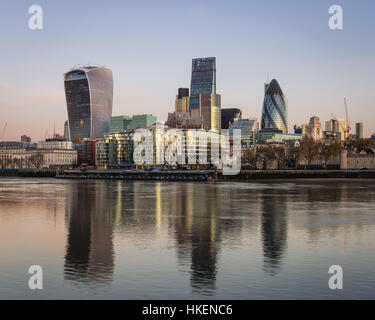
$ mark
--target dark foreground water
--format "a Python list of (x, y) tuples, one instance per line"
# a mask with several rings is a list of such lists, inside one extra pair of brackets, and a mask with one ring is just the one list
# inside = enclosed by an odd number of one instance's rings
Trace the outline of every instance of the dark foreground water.
[[(216, 184), (168, 182), (80, 181), (45, 179), (2, 179), (0, 181), (0, 299), (33, 299), (67, 298), (76, 299), (108, 298), (121, 299), (242, 299), (375, 298), (375, 182), (370, 180), (355, 181), (341, 180), (278, 181), (250, 183), (220, 183)], [(331, 265), (341, 265), (344, 271), (344, 289), (340, 291), (328, 289), (328, 270)], [(28, 287), (28, 268), (32, 265), (41, 265), (44, 272), (44, 289), (32, 291)]]

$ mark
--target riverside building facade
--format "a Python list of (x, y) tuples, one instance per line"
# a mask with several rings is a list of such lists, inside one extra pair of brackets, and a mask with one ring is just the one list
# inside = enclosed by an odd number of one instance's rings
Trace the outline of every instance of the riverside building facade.
[(9, 150), (0, 150), (0, 168), (4, 169), (7, 168), (33, 168), (35, 169), (56, 167), (73, 166), (77, 164), (77, 150), (59, 149), (11, 149)]
[[(209, 168), (214, 165), (219, 167), (230, 158), (234, 159), (234, 155), (241, 154), (239, 142), (236, 149), (229, 141), (229, 136), (223, 139), (219, 132), (204, 130), (169, 129), (162, 125), (157, 125), (149, 129), (127, 130), (123, 132), (114, 134), (110, 134), (97, 143), (96, 160), (96, 165), (104, 169), (111, 168), (132, 168), (136, 166), (147, 167), (172, 166), (188, 166), (195, 169)], [(237, 141), (240, 141), (239, 137), (236, 137)], [(236, 160), (240, 161), (240, 155)]]

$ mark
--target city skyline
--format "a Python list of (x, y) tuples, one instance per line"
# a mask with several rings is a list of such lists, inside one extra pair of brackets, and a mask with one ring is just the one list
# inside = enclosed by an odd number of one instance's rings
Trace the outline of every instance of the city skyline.
[[(7, 45), (1, 55), (2, 60), (6, 61), (0, 86), (0, 127), (8, 123), (3, 140), (18, 140), (23, 133), (32, 137), (33, 141), (43, 140), (47, 129), (51, 135), (54, 124), (57, 132), (62, 133), (64, 122), (67, 118), (63, 84), (61, 74), (77, 63), (100, 63), (113, 70), (115, 82), (113, 115), (154, 114), (166, 121), (168, 112), (174, 109), (175, 93), (178, 87), (190, 87), (191, 58), (215, 56), (217, 60), (217, 91), (222, 95), (222, 108), (231, 107), (241, 108), (244, 117), (255, 117), (260, 119), (264, 94), (263, 83), (273, 78), (278, 79), (289, 100), (289, 133), (294, 124), (300, 125), (308, 122), (310, 117), (316, 115), (323, 121), (330, 119), (333, 112), (338, 118), (345, 118), (343, 96), (348, 97), (350, 123), (363, 122), (366, 138), (375, 132), (375, 115), (371, 110), (374, 101), (371, 87), (374, 70), (372, 59), (375, 47), (371, 41), (360, 41), (364, 38), (370, 39), (373, 23), (370, 16), (375, 4), (363, 2), (361, 6), (356, 6), (348, 1), (336, 1), (343, 6), (345, 17), (344, 30), (331, 31), (328, 27), (328, 3), (301, 3), (290, 1), (284, 5), (274, 1), (263, 3), (251, 3), (239, 1), (228, 12), (229, 4), (208, 1), (200, 5), (200, 11), (169, 1), (163, 1), (157, 5), (150, 2), (145, 10), (141, 10), (141, 5), (133, 3), (120, 3), (113, 7), (93, 1), (88, 8), (82, 4), (71, 3), (78, 9), (72, 12), (69, 5), (40, 1), (44, 11), (45, 25), (42, 31), (30, 31), (27, 26), (28, 8), (29, 4), (26, 0), (15, 3), (5, 1), (5, 11), (9, 13), (0, 22), (0, 36)], [(212, 10), (214, 16), (227, 22), (215, 26), (214, 30), (207, 29), (211, 22), (200, 18), (204, 10)], [(175, 37), (188, 31), (196, 34), (200, 30), (207, 30), (204, 39)], [(184, 8), (187, 18), (182, 21), (175, 15)], [(176, 45), (173, 50), (164, 50), (165, 45), (173, 40)], [(265, 23), (263, 17), (267, 14), (270, 23)], [(66, 23), (66, 16), (71, 16), (71, 23)], [(80, 15), (83, 9), (90, 14)], [(78, 41), (82, 36), (86, 37), (84, 42)], [(85, 32), (86, 27), (90, 29), (90, 33)], [(124, 41), (114, 41), (120, 37)]]

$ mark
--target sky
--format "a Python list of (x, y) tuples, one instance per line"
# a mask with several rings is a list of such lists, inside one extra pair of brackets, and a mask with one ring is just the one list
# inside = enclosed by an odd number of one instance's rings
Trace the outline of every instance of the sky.
[[(289, 101), (288, 118), (289, 132), (293, 132), (293, 125), (307, 124), (311, 116), (319, 116), (323, 124), (335, 114), (339, 118), (345, 118), (344, 97), (347, 97), (352, 128), (355, 122), (363, 122), (366, 137), (375, 132), (375, 92), (374, 88), (375, 57), (375, 0), (296, 0), (240, 1), (200, 0), (178, 1), (160, 0), (114, 1), (2, 0), (0, 6), (1, 73), (0, 82), (0, 135), (6, 122), (7, 126), (3, 140), (19, 140), (22, 134), (30, 135), (35, 142), (53, 134), (54, 126), (57, 133), (63, 134), (63, 125), (67, 115), (62, 74), (78, 64), (99, 64), (112, 69), (114, 77), (114, 96), (113, 115), (126, 115), (152, 113), (165, 122), (168, 112), (173, 112), (175, 96), (179, 87), (190, 87), (192, 58), (216, 56), (217, 62), (217, 93), (222, 95), (222, 107), (237, 107), (242, 109), (243, 117), (257, 117), (260, 122), (264, 93), (264, 82), (276, 78)], [(331, 5), (341, 5), (343, 9), (343, 30), (331, 30), (328, 26), (329, 15), (328, 10)], [(43, 30), (31, 30), (28, 25), (30, 5), (39, 4), (43, 9)]]

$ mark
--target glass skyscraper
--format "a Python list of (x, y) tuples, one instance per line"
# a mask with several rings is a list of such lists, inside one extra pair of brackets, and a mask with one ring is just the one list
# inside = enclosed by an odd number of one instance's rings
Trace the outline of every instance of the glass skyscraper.
[(113, 76), (111, 70), (103, 67), (89, 66), (72, 69), (64, 74), (64, 81), (66, 97), (68, 116), (70, 134), (70, 138), (74, 143), (77, 139), (88, 138), (102, 138), (109, 129), (110, 119), (112, 113), (113, 91)]
[(241, 131), (241, 145), (244, 146), (249, 147), (250, 145), (254, 145), (256, 141), (257, 129), (257, 119), (255, 118), (249, 118), (247, 119), (235, 119), (230, 129), (230, 136), (233, 136), (233, 129), (240, 129)]
[(274, 78), (269, 84), (265, 86), (265, 94), (262, 113), (261, 130), (271, 130), (280, 131), (283, 133), (288, 133), (288, 128), (287, 121), (288, 123), (287, 110), (287, 103), (286, 98), (281, 89), (277, 81)]
[(200, 116), (200, 94), (216, 94), (216, 57), (209, 57), (207, 58), (198, 58), (192, 60), (192, 73), (190, 91), (190, 97), (189, 110), (192, 116)]
[(224, 129), (229, 129), (230, 125), (232, 125), (235, 119), (237, 119), (237, 120), (242, 118), (242, 113), (240, 109), (236, 108), (225, 108), (221, 109), (221, 128)]
[(66, 141), (70, 141), (69, 126), (68, 120), (67, 119), (64, 123), (64, 137)]
[(128, 129), (132, 129), (132, 118), (127, 116), (112, 116), (110, 119), (110, 123), (109, 132), (110, 134), (114, 133), (118, 133), (124, 131)]
[(216, 94), (200, 94), (200, 105), (201, 115), (204, 125), (204, 130), (221, 131), (221, 96)]
[(151, 114), (145, 114), (141, 115), (133, 115), (132, 120), (132, 129), (147, 128), (157, 122), (157, 117)]
[(358, 139), (362, 139), (364, 138), (363, 131), (363, 123), (361, 122), (357, 123), (356, 124), (356, 136)]
[(189, 93), (189, 89), (187, 88), (179, 88), (178, 91), (178, 95), (176, 96), (175, 105), (175, 112), (184, 113), (188, 113), (189, 111), (189, 100), (190, 102)]

